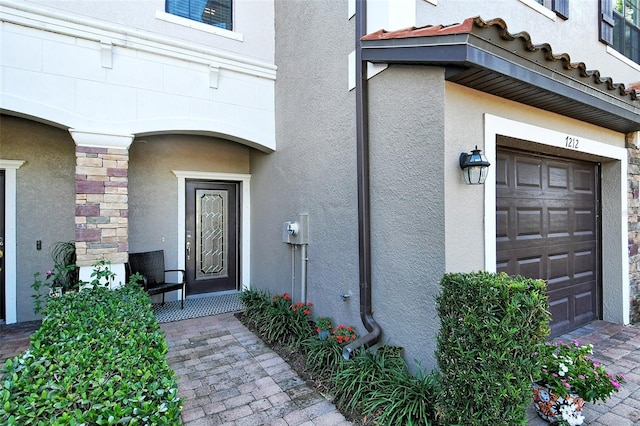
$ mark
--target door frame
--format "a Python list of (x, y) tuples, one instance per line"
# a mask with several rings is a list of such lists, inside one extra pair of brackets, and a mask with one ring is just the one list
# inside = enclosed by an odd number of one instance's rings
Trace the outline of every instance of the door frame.
[[(178, 194), (177, 205), (178, 210), (177, 214), (178, 222), (177, 249), (178, 269), (185, 269), (185, 252), (184, 248), (186, 241), (185, 231), (186, 227), (186, 180), (191, 179), (217, 181), (223, 181), (239, 183), (239, 189), (238, 196), (240, 199), (240, 208), (239, 212), (240, 220), (238, 225), (239, 229), (240, 237), (238, 241), (239, 245), (239, 257), (240, 264), (238, 281), (240, 289), (250, 288), (250, 240), (251, 232), (250, 225), (251, 221), (250, 212), (250, 184), (251, 174), (227, 173), (194, 171), (172, 170), (177, 179), (177, 190)], [(230, 291), (217, 293), (217, 294), (234, 293), (237, 291), (234, 290)]]
[[(511, 137), (562, 150), (567, 158), (572, 158), (576, 151), (597, 156), (601, 163), (601, 201), (602, 209), (600, 221), (602, 225), (601, 237), (602, 281), (602, 320), (617, 323), (630, 324), (629, 258), (628, 253), (627, 172), (628, 162), (626, 149), (584, 137), (565, 133), (489, 114), (484, 114), (484, 151), (489, 162), (495, 166), (497, 149), (496, 143), (498, 135)], [(484, 186), (485, 196), (484, 208), (485, 226), (485, 270), (496, 272), (496, 225), (495, 221), (496, 209), (496, 180), (495, 167), (490, 167), (488, 176)], [(567, 138), (579, 139), (581, 147), (577, 150), (567, 147)], [(607, 187), (614, 189), (608, 192)]]
[(17, 322), (17, 233), (17, 170), (26, 162), (18, 160), (4, 160), (0, 159), (0, 168), (5, 170), (5, 241), (4, 262), (5, 284), (5, 324), (12, 324)]

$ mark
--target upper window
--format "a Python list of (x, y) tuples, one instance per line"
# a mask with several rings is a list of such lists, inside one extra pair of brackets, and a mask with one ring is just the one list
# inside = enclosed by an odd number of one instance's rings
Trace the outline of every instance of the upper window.
[(569, 19), (569, 0), (534, 0), (539, 4), (551, 10), (557, 14), (560, 17), (564, 19)]
[(640, 64), (640, 0), (600, 0), (600, 40), (609, 45), (614, 49), (633, 61)]
[(613, 41), (613, 48), (632, 60), (637, 63), (640, 63), (640, 0), (615, 0), (613, 15), (614, 22)]
[(165, 0), (165, 8), (166, 12), (175, 15), (214, 26), (231, 31), (233, 30), (232, 15), (232, 0)]

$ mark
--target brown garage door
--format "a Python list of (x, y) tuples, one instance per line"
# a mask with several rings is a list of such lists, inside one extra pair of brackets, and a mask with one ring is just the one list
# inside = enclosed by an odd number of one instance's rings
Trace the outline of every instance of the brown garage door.
[(600, 253), (598, 213), (599, 197), (599, 166), (593, 163), (526, 153), (498, 148), (496, 172), (496, 204), (497, 270), (511, 274), (547, 280), (550, 309), (553, 319), (551, 327), (553, 337), (572, 330), (599, 317), (600, 303)]

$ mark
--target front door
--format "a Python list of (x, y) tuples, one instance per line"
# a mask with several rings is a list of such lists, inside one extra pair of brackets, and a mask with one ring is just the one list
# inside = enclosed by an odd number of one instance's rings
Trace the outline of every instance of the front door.
[(233, 290), (238, 290), (239, 252), (239, 210), (238, 183), (186, 180), (186, 213), (185, 248), (186, 290), (188, 295)]
[(5, 230), (5, 171), (0, 169), (0, 322), (6, 320), (5, 307), (5, 287), (4, 256), (5, 244), (4, 246)]

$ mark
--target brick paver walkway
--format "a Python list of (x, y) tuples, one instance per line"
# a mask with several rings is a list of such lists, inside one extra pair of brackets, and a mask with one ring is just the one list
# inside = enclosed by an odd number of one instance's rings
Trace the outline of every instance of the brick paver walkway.
[(0, 365), (4, 365), (4, 361), (19, 354), (28, 348), (30, 344), (30, 334), (39, 328), (41, 321), (32, 321), (30, 322), (24, 322), (8, 325), (0, 325)]
[[(230, 313), (162, 324), (169, 347), (168, 362), (176, 372), (180, 396), (184, 398), (183, 423), (188, 426), (211, 425), (350, 425), (331, 403), (313, 389), (307, 386), (283, 360), (266, 346)], [(623, 326), (596, 321), (562, 337), (565, 341), (578, 340), (581, 344), (594, 344), (595, 358), (603, 363), (610, 372), (620, 372), (626, 376), (628, 383), (605, 403), (585, 404), (585, 424), (593, 426), (628, 426), (640, 424), (640, 326)], [(37, 328), (37, 323), (0, 325), (0, 363), (29, 347), (29, 334)], [(531, 405), (529, 409), (528, 426), (542, 426), (548, 424), (538, 417)]]
[(189, 426), (212, 425), (274, 425), (335, 426), (350, 425), (332, 403), (315, 390), (304, 383), (287, 363), (238, 321), (232, 313), (162, 324), (169, 347), (168, 362), (178, 377), (179, 396), (185, 398), (182, 416), (184, 424)]

